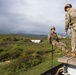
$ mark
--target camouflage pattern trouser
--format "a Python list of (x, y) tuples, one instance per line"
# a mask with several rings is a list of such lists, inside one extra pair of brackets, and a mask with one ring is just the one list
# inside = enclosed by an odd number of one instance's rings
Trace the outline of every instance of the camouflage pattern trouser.
[(75, 52), (76, 50), (76, 29), (75, 31), (71, 25), (70, 35), (71, 37), (71, 44), (72, 52)]
[(61, 43), (63, 42), (58, 42), (55, 40), (51, 42), (53, 43), (52, 44), (55, 46), (56, 46), (65, 51), (68, 52), (69, 50), (66, 45), (67, 44)]

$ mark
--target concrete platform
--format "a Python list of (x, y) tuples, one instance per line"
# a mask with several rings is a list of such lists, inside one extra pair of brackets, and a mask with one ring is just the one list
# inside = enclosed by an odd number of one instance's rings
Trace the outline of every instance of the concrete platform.
[(76, 66), (76, 58), (63, 56), (63, 57), (58, 58), (58, 61), (62, 63), (68, 64)]
[(65, 75), (69, 75), (67, 74), (72, 75), (76, 75), (76, 58), (64, 56), (59, 58), (58, 57), (58, 61), (64, 64), (65, 67), (64, 68), (66, 67), (66, 70), (65, 68), (63, 72), (64, 74)]

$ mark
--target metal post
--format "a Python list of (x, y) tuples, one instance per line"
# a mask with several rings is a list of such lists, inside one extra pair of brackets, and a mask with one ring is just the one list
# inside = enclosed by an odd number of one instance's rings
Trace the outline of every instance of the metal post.
[(63, 70), (64, 75), (67, 73), (67, 64), (63, 64), (64, 72)]
[(53, 47), (53, 43), (52, 46), (52, 69), (53, 67), (53, 50), (54, 52)]

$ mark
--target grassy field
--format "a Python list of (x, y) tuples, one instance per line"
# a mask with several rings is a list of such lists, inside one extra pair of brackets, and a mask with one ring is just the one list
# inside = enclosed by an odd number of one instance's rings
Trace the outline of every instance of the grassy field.
[[(33, 67), (27, 71), (23, 71), (18, 74), (21, 75), (39, 75), (52, 68), (52, 63), (51, 59), (49, 59), (44, 62), (34, 67)], [(56, 57), (54, 57), (54, 60), (53, 67), (59, 64), (59, 62), (58, 62)]]
[[(32, 36), (18, 35), (8, 34), (10, 35), (3, 34), (1, 35), (0, 36), (0, 75), (39, 75), (49, 69), (52, 68), (52, 45), (47, 42), (47, 36)], [(53, 62), (53, 66), (55, 66), (59, 64), (58, 60), (57, 62), (58, 57), (60, 57), (66, 54), (65, 53), (65, 52), (60, 49), (56, 47), (54, 47)], [(63, 39), (59, 40), (61, 41), (67, 44), (67, 45), (70, 49), (70, 39)], [(40, 43), (32, 43), (30, 40), (33, 39), (39, 39), (43, 41)]]

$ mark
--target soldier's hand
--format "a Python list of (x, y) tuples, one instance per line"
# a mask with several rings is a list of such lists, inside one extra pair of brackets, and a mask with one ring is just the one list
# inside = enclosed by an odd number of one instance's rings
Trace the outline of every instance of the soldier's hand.
[(65, 34), (68, 34), (67, 30), (66, 32), (65, 30)]

